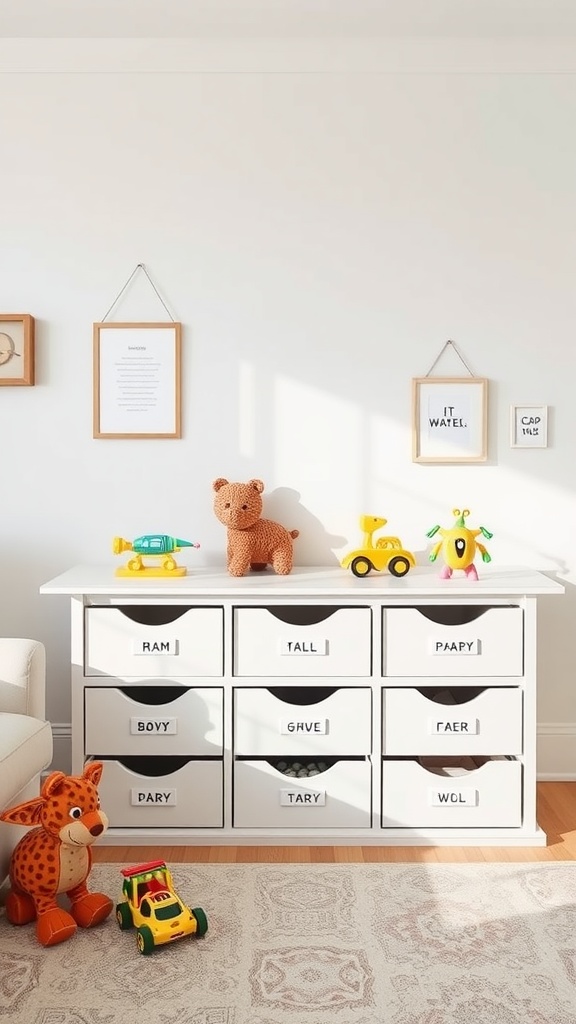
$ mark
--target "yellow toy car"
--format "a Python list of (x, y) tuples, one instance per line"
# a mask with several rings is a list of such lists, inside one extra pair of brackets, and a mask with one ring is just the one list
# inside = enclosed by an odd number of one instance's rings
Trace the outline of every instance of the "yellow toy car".
[(116, 918), (122, 931), (136, 926), (137, 947), (142, 954), (149, 954), (157, 947), (188, 936), (202, 936), (207, 932), (208, 924), (205, 912), (200, 908), (191, 909), (181, 901), (174, 890), (171, 874), (164, 861), (154, 861), (122, 870), (123, 880), (122, 895), (126, 898), (116, 906)]
[(347, 554), (341, 561), (341, 567), (350, 568), (353, 574), (358, 577), (365, 577), (373, 570), (382, 571), (387, 569), (394, 577), (404, 577), (416, 563), (414, 555), (403, 547), (399, 538), (392, 536), (382, 536), (373, 544), (373, 536), (374, 532), (387, 524), (387, 520), (383, 518), (363, 515), (360, 519), (360, 526), (363, 533), (362, 547)]

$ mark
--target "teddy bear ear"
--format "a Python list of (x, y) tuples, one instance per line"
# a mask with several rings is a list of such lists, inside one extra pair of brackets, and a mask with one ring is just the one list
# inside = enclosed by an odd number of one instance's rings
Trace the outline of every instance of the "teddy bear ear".
[(259, 493), (262, 493), (264, 489), (264, 484), (261, 480), (255, 479), (251, 479), (248, 483), (248, 485)]
[(217, 492), (224, 486), (229, 483), (226, 478), (217, 478), (213, 483), (213, 489)]

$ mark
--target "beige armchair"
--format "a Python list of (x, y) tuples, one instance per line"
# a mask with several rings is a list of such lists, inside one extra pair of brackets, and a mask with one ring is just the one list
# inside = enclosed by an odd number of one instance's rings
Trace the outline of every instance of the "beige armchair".
[[(45, 719), (45, 648), (40, 642), (28, 639), (0, 638), (0, 812), (16, 804), (37, 796), (40, 790), (40, 773), (51, 764), (53, 753), (53, 742), (50, 724)], [(6, 877), (11, 853), (18, 840), (27, 830), (0, 821), (0, 885)]]

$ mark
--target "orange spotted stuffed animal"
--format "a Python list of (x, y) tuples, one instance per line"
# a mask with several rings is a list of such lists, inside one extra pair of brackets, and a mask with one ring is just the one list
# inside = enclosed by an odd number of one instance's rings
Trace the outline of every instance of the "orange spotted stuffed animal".
[(229, 574), (238, 577), (244, 576), (248, 570), (265, 570), (270, 563), (277, 574), (290, 574), (293, 563), (293, 540), (299, 536), (298, 530), (289, 531), (277, 522), (261, 518), (263, 504), (261, 496), (265, 486), (261, 480), (253, 479), (245, 483), (231, 483), (224, 478), (219, 478), (212, 483), (216, 495), (214, 501), (214, 511), (217, 517), (227, 528), (227, 563)]
[[(24, 925), (36, 919), (36, 935), (42, 946), (50, 946), (68, 940), (79, 926), (87, 928), (98, 924), (110, 914), (114, 903), (102, 893), (89, 893), (86, 883), (91, 869), (91, 845), (108, 828), (108, 818), (100, 808), (97, 788), (104, 767), (98, 762), (87, 762), (81, 777), (68, 776), (58, 771), (51, 773), (43, 784), (39, 797), (12, 807), (0, 814), (0, 820), (19, 825), (38, 827), (24, 835), (13, 851), (10, 864), (10, 889), (6, 899), (6, 916), (13, 925)], [(70, 913), (58, 905), (56, 897), (65, 893), (71, 904)]]

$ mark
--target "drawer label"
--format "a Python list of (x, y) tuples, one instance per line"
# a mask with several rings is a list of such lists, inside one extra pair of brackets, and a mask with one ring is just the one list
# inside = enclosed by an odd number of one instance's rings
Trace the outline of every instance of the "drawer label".
[(328, 639), (313, 640), (280, 640), (280, 652), (281, 656), (296, 655), (323, 656), (328, 654)]
[(326, 800), (326, 795), (325, 791), (289, 789), (280, 789), (280, 804), (283, 806), (325, 806)]
[(430, 734), (437, 735), (463, 735), (476, 735), (479, 731), (479, 724), (478, 719), (474, 718), (442, 719), (434, 718), (430, 718), (428, 724), (428, 730)]
[(131, 790), (131, 804), (134, 806), (146, 806), (144, 805), (157, 806), (161, 805), (168, 806), (176, 806), (177, 800), (177, 793), (176, 789), (146, 789), (133, 787)]
[(478, 791), (473, 788), (464, 788), (456, 790), (451, 790), (445, 789), (441, 790), (429, 788), (429, 804), (432, 806), (478, 806)]
[(131, 717), (130, 722), (130, 733), (134, 735), (177, 735), (178, 718), (163, 719)]
[(157, 640), (153, 639), (151, 640), (133, 640), (133, 655), (157, 655), (174, 656), (178, 654), (178, 639), (167, 639)]
[(455, 655), (459, 656), (476, 655), (481, 655), (481, 640), (478, 638), (471, 640), (443, 640), (431, 638), (429, 641), (429, 653), (436, 655)]
[(292, 720), (280, 719), (280, 735), (287, 735), (295, 733), (321, 735), (327, 735), (329, 730), (329, 719), (317, 720)]

